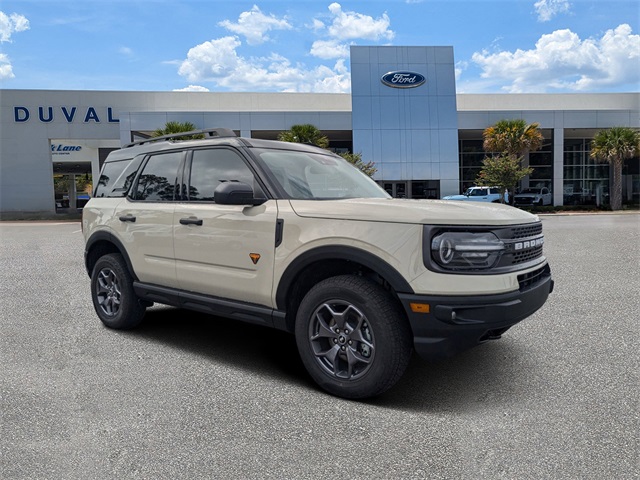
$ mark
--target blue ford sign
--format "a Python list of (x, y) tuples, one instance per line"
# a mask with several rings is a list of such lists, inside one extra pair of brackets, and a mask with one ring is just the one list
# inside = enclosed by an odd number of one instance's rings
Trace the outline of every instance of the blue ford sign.
[(406, 71), (393, 71), (387, 73), (383, 76), (381, 78), (382, 83), (390, 87), (397, 88), (414, 88), (426, 83), (426, 78), (422, 75), (418, 73)]

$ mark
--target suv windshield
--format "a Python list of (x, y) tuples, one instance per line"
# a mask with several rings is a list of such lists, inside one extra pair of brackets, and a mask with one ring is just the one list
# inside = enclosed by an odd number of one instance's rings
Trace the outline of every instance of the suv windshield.
[(349, 198), (391, 198), (388, 194), (368, 176), (342, 158), (332, 155), (324, 155), (310, 152), (267, 149), (255, 149), (254, 153), (288, 196), (293, 199), (326, 199)]

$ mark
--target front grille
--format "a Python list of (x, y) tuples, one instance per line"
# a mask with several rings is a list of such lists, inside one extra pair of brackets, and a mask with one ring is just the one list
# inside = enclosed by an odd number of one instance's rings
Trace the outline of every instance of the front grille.
[(510, 227), (501, 228), (493, 232), (505, 243), (505, 251), (502, 257), (494, 269), (513, 269), (513, 267), (526, 268), (527, 264), (535, 261), (543, 255), (543, 248), (544, 238), (542, 232), (542, 223), (539, 221), (532, 224), (517, 225)]
[(548, 264), (543, 267), (533, 271), (523, 274), (517, 276), (520, 290), (525, 290), (533, 286), (551, 274), (549, 265)]
[(539, 221), (538, 223), (532, 225), (526, 226), (517, 226), (512, 228), (511, 231), (512, 235), (511, 236), (512, 239), (518, 239), (530, 237), (535, 236), (542, 234), (542, 225)]
[(513, 255), (512, 264), (519, 264), (524, 263), (537, 258), (541, 256), (543, 249), (542, 244), (529, 250), (518, 252)]

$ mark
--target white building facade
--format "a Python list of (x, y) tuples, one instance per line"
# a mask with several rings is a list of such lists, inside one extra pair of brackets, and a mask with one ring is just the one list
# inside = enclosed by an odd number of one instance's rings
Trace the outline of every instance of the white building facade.
[[(598, 94), (455, 94), (453, 47), (351, 47), (352, 94), (62, 91), (46, 90), (0, 90), (0, 214), (15, 212), (54, 212), (62, 207), (78, 205), (74, 181), (67, 181), (68, 191), (60, 191), (59, 177), (95, 179), (108, 152), (148, 135), (170, 121), (190, 122), (198, 128), (227, 127), (246, 137), (275, 139), (280, 132), (298, 124), (313, 124), (329, 137), (331, 150), (361, 153), (365, 162), (374, 161), (377, 171), (374, 178), (395, 197), (434, 198), (456, 193), (473, 184), (485, 155), (482, 149), (482, 131), (502, 119), (519, 119), (538, 123), (545, 138), (544, 146), (524, 159), (535, 170), (522, 186), (546, 186), (552, 189), (555, 205), (606, 202), (609, 186), (609, 167), (589, 160), (590, 141), (599, 130), (617, 126), (640, 128), (640, 93)], [(637, 158), (624, 165), (623, 200), (637, 202), (640, 186)], [(69, 205), (60, 202), (67, 196)]]

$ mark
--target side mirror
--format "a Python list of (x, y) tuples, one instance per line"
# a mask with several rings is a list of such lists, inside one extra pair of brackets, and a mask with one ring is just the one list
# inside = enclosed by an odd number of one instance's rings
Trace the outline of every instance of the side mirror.
[(214, 190), (214, 199), (215, 203), (225, 205), (250, 205), (255, 206), (260, 205), (266, 202), (267, 198), (255, 198), (253, 188), (245, 183), (234, 181), (226, 181), (228, 182), (223, 182)]

